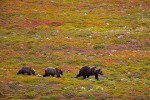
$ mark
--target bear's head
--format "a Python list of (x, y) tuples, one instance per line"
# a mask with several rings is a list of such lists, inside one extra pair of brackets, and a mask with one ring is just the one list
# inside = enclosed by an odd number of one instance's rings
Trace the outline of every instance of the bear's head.
[(61, 69), (57, 68), (56, 67), (56, 72), (59, 74), (63, 75), (63, 73)]
[(101, 75), (104, 75), (102, 71), (102, 69), (98, 69), (94, 72)]
[(63, 74), (63, 73), (61, 69), (59, 71), (62, 76)]
[(99, 68), (99, 73), (100, 75), (104, 75), (101, 68), (100, 70)]
[(31, 68), (31, 72), (34, 76), (35, 74), (35, 73), (34, 69)]

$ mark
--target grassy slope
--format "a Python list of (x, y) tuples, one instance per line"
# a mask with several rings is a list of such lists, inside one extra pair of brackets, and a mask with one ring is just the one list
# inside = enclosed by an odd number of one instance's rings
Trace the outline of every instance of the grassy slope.
[[(126, 99), (150, 99), (150, 61), (150, 9), (148, 0), (106, 0), (40, 0), (1, 0), (0, 3), (0, 53), (0, 98), (5, 99), (77, 99), (81, 100), (82, 99)], [(38, 74), (44, 74), (44, 68), (50, 66), (61, 68), (64, 72), (63, 78), (47, 77), (45, 78), (36, 76), (16, 75), (19, 67), (23, 65), (32, 65)], [(96, 65), (103, 68), (103, 70), (105, 77), (100, 76), (100, 81), (95, 81), (93, 77), (84, 80), (81, 78), (78, 79), (74, 78), (78, 72), (79, 69), (85, 65)]]

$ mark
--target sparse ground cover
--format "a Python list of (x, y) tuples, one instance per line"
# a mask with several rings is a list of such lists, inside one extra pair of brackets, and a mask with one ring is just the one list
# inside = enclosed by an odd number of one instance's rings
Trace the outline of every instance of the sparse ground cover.
[[(111, 1), (105, 0), (42, 0), (1, 0), (0, 3), (0, 88), (0, 99), (30, 99), (53, 100), (61, 99), (84, 100), (88, 99), (95, 100), (117, 99), (122, 100), (146, 100), (150, 99), (150, 25), (150, 4), (149, 0), (113, 0)], [(84, 80), (81, 78), (76, 79), (75, 77), (79, 70), (83, 65), (95, 65), (103, 68), (104, 76), (100, 76), (98, 82), (92, 77)], [(64, 74), (61, 78), (49, 77), (41, 77), (44, 73), (44, 68), (49, 66), (62, 68)], [(38, 75), (34, 76), (20, 75), (16, 74), (21, 65), (29, 65), (33, 67)]]

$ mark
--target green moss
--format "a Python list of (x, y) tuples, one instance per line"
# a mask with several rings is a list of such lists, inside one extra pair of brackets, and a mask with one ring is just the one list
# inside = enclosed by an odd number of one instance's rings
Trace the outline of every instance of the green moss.
[(95, 99), (95, 96), (91, 94), (80, 94), (80, 97), (83, 97), (87, 99), (91, 99), (91, 100)]
[(35, 97), (35, 93), (33, 92), (27, 92), (26, 94), (25, 92), (25, 97), (28, 99), (34, 99)]
[(59, 97), (55, 94), (52, 94), (47, 96), (43, 96), (42, 95), (41, 100), (55, 100)]

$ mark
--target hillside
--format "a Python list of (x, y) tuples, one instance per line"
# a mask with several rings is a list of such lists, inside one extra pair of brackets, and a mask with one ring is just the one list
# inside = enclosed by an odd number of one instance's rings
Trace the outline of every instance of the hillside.
[[(17, 99), (29, 99), (52, 100), (94, 100), (136, 100), (146, 100), (150, 99), (150, 24), (150, 4), (149, 0), (1, 0), (0, 3), (0, 100)], [(88, 79), (78, 78), (78, 79), (74, 77), (78, 74), (80, 68), (86, 65), (93, 65), (103, 69), (104, 76), (100, 76), (98, 81), (95, 80), (93, 76)], [(60, 78), (52, 77), (42, 77), (45, 68), (50, 66), (56, 68), (56, 67), (61, 68), (64, 74)], [(36, 75), (17, 75), (18, 70), (22, 65), (31, 66), (36, 70)]]

